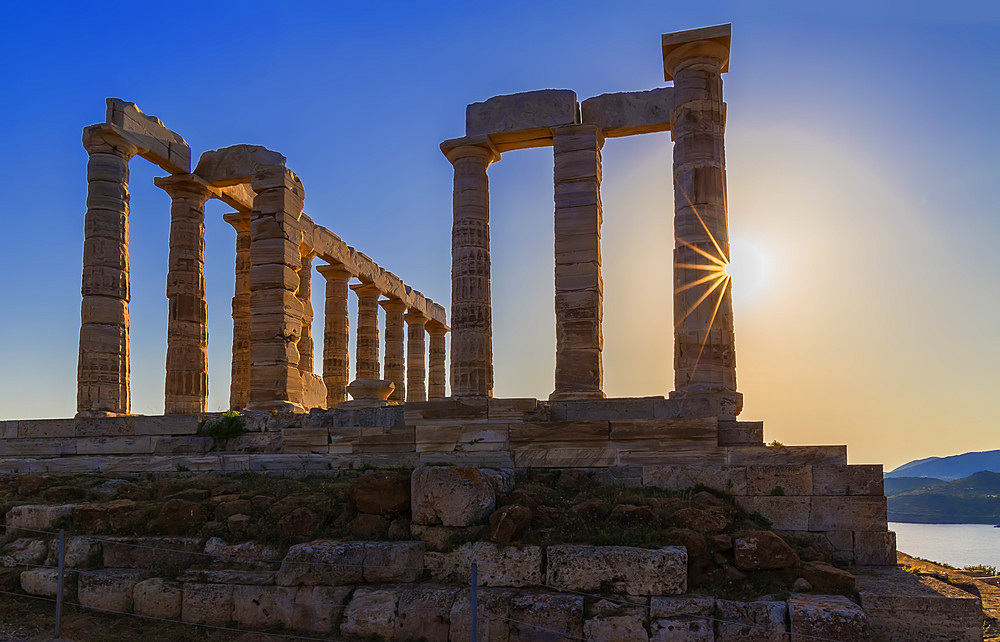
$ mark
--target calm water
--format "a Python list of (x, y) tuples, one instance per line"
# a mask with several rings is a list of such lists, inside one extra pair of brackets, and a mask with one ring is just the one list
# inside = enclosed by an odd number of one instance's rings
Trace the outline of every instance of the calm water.
[(889, 529), (895, 531), (897, 536), (897, 549), (910, 555), (934, 561), (947, 563), (961, 568), (967, 565), (984, 564), (1000, 567), (1000, 528), (981, 524), (922, 524), (889, 522)]

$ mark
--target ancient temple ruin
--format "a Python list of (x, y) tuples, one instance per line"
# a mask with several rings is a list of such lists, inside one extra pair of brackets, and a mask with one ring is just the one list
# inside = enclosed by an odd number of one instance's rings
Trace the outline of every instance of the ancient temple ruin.
[[(614, 483), (682, 490), (700, 484), (730, 493), (744, 509), (766, 516), (777, 529), (823, 539), (847, 563), (894, 564), (894, 535), (888, 531), (881, 465), (847, 465), (846, 446), (764, 446), (762, 422), (737, 420), (743, 401), (736, 384), (733, 318), (730, 290), (724, 138), (726, 118), (721, 79), (729, 67), (730, 27), (725, 25), (663, 35), (664, 88), (601, 95), (580, 101), (570, 90), (544, 90), (496, 97), (468, 106), (464, 137), (444, 141), (440, 147), (454, 168), (451, 319), (443, 308), (303, 213), (304, 186), (279, 152), (242, 144), (203, 153), (192, 171), (190, 148), (182, 137), (129, 103), (109, 98), (106, 122), (85, 128), (83, 141), (89, 155), (78, 386), (78, 415), (73, 419), (4, 422), (0, 450), (0, 472), (315, 471), (438, 463), (500, 468), (580, 468)], [(654, 397), (606, 399), (602, 377), (601, 149), (606, 138), (669, 131), (673, 140), (675, 389)], [(554, 181), (556, 362), (554, 388), (546, 400), (493, 398), (488, 167), (511, 151), (542, 146), (553, 147)], [(167, 294), (169, 304), (164, 417), (129, 414), (128, 165), (137, 154), (170, 173), (155, 183), (172, 196)], [(235, 210), (224, 217), (237, 231), (230, 408), (242, 411), (253, 434), (236, 450), (194, 436), (207, 407), (204, 205), (209, 198), (220, 199)], [(321, 377), (315, 373), (311, 296), (313, 266), (326, 279)], [(348, 320), (349, 289), (358, 299), (356, 324)], [(355, 368), (352, 377), (347, 354), (354, 330)], [(384, 337), (379, 328), (378, 307), (385, 310)], [(450, 363), (446, 363), (446, 335), (451, 332)]]

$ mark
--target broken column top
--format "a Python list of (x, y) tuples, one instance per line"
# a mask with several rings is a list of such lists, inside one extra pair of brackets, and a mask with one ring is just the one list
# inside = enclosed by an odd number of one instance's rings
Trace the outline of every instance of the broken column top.
[(240, 144), (202, 153), (194, 173), (215, 186), (221, 187), (243, 183), (249, 183), (255, 171), (268, 166), (285, 166), (287, 160), (282, 154), (257, 145)]
[(579, 108), (576, 94), (573, 90), (546, 89), (492, 97), (485, 101), (468, 105), (466, 112), (466, 138), (487, 137), (501, 151), (551, 144), (551, 127), (580, 123)]
[[(670, 53), (684, 45), (700, 41), (711, 41), (724, 45), (727, 55), (730, 49), (731, 37), (731, 24), (718, 25), (670, 33), (662, 35), (662, 54), (664, 61), (664, 79), (668, 81), (673, 79), (671, 74), (667, 67), (666, 60)], [(728, 72), (729, 68), (728, 55), (722, 67), (722, 72)]]
[(183, 137), (169, 129), (157, 117), (144, 114), (135, 103), (128, 102), (117, 98), (110, 97), (106, 99), (107, 108), (105, 124), (113, 127), (117, 133), (139, 148), (139, 154), (151, 162), (172, 173), (188, 173), (190, 169), (191, 150)]

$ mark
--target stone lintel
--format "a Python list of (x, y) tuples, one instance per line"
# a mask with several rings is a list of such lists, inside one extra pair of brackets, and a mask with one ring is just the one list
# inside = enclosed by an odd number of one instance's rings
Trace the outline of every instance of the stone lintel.
[(487, 136), (500, 152), (505, 151), (551, 145), (551, 127), (580, 123), (580, 110), (576, 94), (571, 90), (547, 89), (492, 97), (485, 101), (468, 105), (466, 112), (466, 137)]
[(191, 164), (191, 150), (183, 137), (164, 126), (162, 122), (154, 116), (144, 114), (136, 104), (119, 99), (107, 97), (106, 124), (114, 126), (127, 139), (134, 143), (140, 150), (140, 156), (171, 173), (189, 173)]
[[(668, 81), (673, 79), (666, 63), (668, 55), (684, 45), (701, 41), (708, 41), (715, 42), (725, 47), (727, 54), (730, 49), (731, 39), (731, 23), (663, 34), (662, 39), (662, 53), (664, 61), (664, 79)], [(728, 55), (720, 71), (725, 72), (729, 71)]]
[(669, 131), (672, 125), (671, 118), (674, 105), (674, 89), (669, 87), (645, 91), (601, 94), (581, 102), (582, 124), (592, 124), (600, 128), (606, 137), (615, 137)]
[(286, 158), (281, 154), (258, 145), (240, 144), (202, 153), (194, 172), (216, 187), (224, 187), (244, 183), (250, 183), (253, 175), (259, 169), (270, 166), (286, 166)]

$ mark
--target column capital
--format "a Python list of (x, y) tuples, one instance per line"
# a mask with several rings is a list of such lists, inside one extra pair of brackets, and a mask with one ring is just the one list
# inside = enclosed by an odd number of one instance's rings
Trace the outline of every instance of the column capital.
[(447, 334), (450, 330), (448, 326), (430, 318), (426, 324), (427, 332), (432, 335), (438, 335), (442, 336)]
[(481, 158), (487, 167), (491, 164), (500, 160), (501, 155), (487, 136), (473, 136), (446, 140), (440, 144), (441, 150), (452, 164), (461, 159), (470, 157)]
[(406, 310), (408, 306), (400, 299), (392, 298), (379, 301), (379, 305), (387, 312), (401, 312)]
[(728, 72), (731, 37), (731, 23), (671, 33), (662, 35), (662, 52), (664, 68), (664, 80), (673, 80), (676, 70), (699, 59), (716, 61), (722, 72)]
[(553, 136), (562, 136), (593, 135), (596, 137), (598, 149), (602, 148), (605, 142), (605, 136), (601, 127), (596, 124), (586, 123), (582, 124), (573, 124), (556, 126), (552, 128)]
[(89, 154), (100, 153), (113, 154), (128, 159), (140, 152), (140, 148), (132, 142), (121, 132), (115, 126), (107, 124), (96, 124), (83, 128), (82, 144)]
[[(203, 203), (209, 199), (216, 196), (216, 190), (212, 189), (205, 180), (193, 174), (177, 174), (164, 177), (154, 177), (154, 184), (164, 190), (174, 200), (186, 199), (197, 200)], [(246, 221), (249, 223), (249, 216)]]
[(346, 268), (343, 264), (324, 264), (316, 266), (317, 271), (326, 279), (337, 281), (344, 280), (348, 280), (354, 276), (352, 272)]
[(381, 291), (377, 286), (372, 283), (360, 282), (362, 283), (353, 284), (349, 286), (357, 295), (360, 298), (376, 298), (381, 295)]
[(245, 212), (235, 211), (233, 212), (229, 212), (223, 215), (223, 220), (230, 224), (237, 232), (244, 232), (249, 233), (250, 229), (250, 212)]
[(404, 315), (404, 319), (408, 325), (425, 325), (431, 320), (418, 310), (414, 309), (409, 309)]

